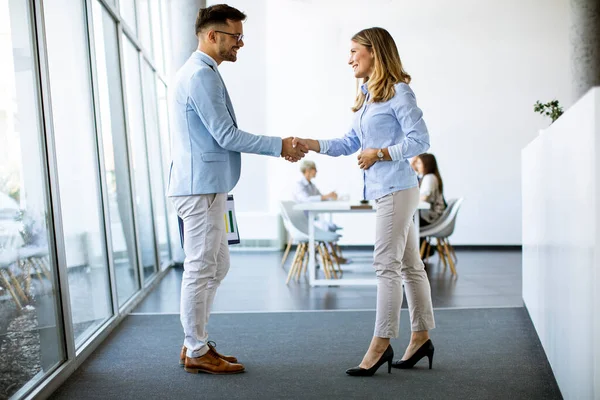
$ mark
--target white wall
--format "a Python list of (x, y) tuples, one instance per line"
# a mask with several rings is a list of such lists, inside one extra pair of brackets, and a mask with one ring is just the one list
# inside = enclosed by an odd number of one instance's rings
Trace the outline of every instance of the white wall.
[[(600, 87), (588, 94), (522, 151), (523, 179), (523, 298), (563, 395), (567, 399), (600, 399), (600, 188), (598, 184), (600, 177)], [(564, 140), (573, 135), (577, 135), (577, 140)]]
[[(345, 133), (352, 117), (350, 110), (356, 85), (347, 63), (349, 38), (360, 29), (373, 26), (385, 27), (394, 36), (406, 69), (413, 78), (412, 85), (430, 130), (433, 153), (438, 157), (447, 197), (466, 197), (452, 242), (456, 244), (521, 244), (520, 151), (548, 121), (532, 111), (536, 100), (548, 101), (556, 97), (566, 106), (571, 105), (568, 48), (568, 0), (491, 1), (459, 0), (451, 2), (442, 0), (408, 1), (373, 0), (366, 7), (364, 1), (236, 0), (228, 3), (248, 13), (245, 46), (240, 52), (237, 64), (225, 63), (220, 67), (236, 108), (240, 127), (253, 133), (280, 136), (298, 135), (319, 138), (339, 137)], [(278, 199), (289, 197), (290, 184), (299, 177), (298, 167), (273, 158), (244, 155), (241, 182), (235, 190), (239, 212), (261, 211), (276, 212)], [(362, 186), (361, 175), (354, 156), (335, 159), (311, 153), (310, 158), (317, 161), (319, 173), (316, 183), (323, 192), (333, 190), (359, 200)], [(345, 226), (343, 244), (373, 244), (373, 221), (366, 216), (360, 218), (335, 216), (335, 221)], [(240, 226), (240, 230), (251, 233), (253, 226)]]

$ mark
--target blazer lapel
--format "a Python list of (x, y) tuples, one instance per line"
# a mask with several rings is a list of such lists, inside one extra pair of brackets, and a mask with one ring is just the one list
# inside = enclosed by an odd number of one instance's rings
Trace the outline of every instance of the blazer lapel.
[(235, 114), (232, 103), (225, 84), (218, 70), (216, 72), (221, 80), (225, 89), (226, 105), (229, 112), (233, 120), (235, 126), (237, 129), (237, 122)]
[(234, 124), (234, 125), (237, 129), (237, 122), (235, 114), (232, 103), (225, 84), (217, 68), (216, 68), (205, 60), (203, 58), (202, 61), (212, 69), (215, 71), (222, 83), (225, 90), (226, 106), (229, 113), (233, 120)]

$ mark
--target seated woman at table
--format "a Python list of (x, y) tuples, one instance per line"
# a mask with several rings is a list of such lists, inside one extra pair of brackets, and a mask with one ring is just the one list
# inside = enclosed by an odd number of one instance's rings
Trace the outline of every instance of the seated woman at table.
[(416, 157), (415, 164), (418, 174), (422, 176), (419, 188), (420, 196), (420, 200), (430, 204), (430, 209), (426, 210), (420, 210), (420, 226), (423, 227), (431, 224), (438, 220), (446, 208), (446, 203), (443, 194), (443, 182), (439, 170), (435, 156), (429, 153), (425, 153)]
[[(323, 195), (312, 181), (316, 176), (317, 171), (316, 164), (312, 161), (306, 160), (301, 163), (300, 170), (303, 176), (295, 185), (293, 195), (293, 199), (298, 203), (323, 201), (332, 200), (337, 200), (338, 196), (335, 191)], [(322, 229), (334, 232), (341, 228), (330, 222), (324, 220), (318, 219), (316, 225), (318, 227)]]
[(295, 201), (299, 203), (306, 202), (333, 200), (337, 200), (338, 197), (336, 192), (334, 191), (327, 194), (323, 195), (312, 181), (316, 177), (317, 171), (315, 162), (308, 160), (306, 160), (301, 163), (300, 170), (303, 177), (296, 183), (293, 195)]
[[(338, 199), (338, 194), (334, 191), (327, 194), (323, 195), (312, 181), (316, 176), (317, 170), (315, 162), (308, 160), (304, 160), (299, 167), (303, 177), (295, 184), (293, 195), (293, 199), (298, 203), (315, 202), (333, 200), (333, 201)], [(334, 232), (342, 228), (331, 222), (318, 218), (315, 222), (315, 226), (323, 230)], [(348, 262), (348, 260), (342, 256), (340, 247), (337, 245), (333, 252), (333, 254), (339, 264), (344, 264)]]

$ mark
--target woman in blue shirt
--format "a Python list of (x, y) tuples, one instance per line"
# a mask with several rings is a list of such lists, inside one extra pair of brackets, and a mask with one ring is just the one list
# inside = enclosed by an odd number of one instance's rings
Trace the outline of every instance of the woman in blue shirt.
[[(410, 158), (425, 152), (429, 147), (429, 135), (413, 92), (409, 86), (411, 78), (404, 70), (393, 37), (383, 28), (369, 28), (359, 32), (352, 37), (349, 64), (353, 68), (355, 77), (363, 81), (352, 109), (355, 113), (351, 130), (342, 138), (330, 140), (296, 139), (296, 143), (304, 143), (310, 150), (331, 156), (350, 155), (359, 151), (358, 164), (363, 171), (364, 180), (363, 195), (366, 200), (375, 200), (377, 206), (374, 263), (377, 279), (377, 309), (374, 335), (368, 350), (359, 366), (346, 371), (350, 376), (372, 376), (381, 365), (387, 362), (389, 373), (392, 366), (403, 369), (410, 368), (423, 357), (428, 357), (431, 369), (434, 348), (427, 332), (435, 327), (429, 282), (418, 249), (418, 234), (412, 221), (419, 202), (419, 191), (417, 177), (409, 162)], [(400, 311), (402, 300), (402, 282), (406, 288), (412, 330), (411, 341), (401, 360), (392, 362), (394, 354), (389, 340), (398, 336)]]

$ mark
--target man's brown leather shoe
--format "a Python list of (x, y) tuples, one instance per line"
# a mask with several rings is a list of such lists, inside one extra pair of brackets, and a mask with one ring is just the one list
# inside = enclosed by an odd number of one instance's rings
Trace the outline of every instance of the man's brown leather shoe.
[(190, 373), (229, 374), (234, 374), (244, 372), (244, 366), (236, 363), (231, 363), (221, 358), (211, 348), (204, 356), (193, 358), (186, 357), (184, 367), (185, 371)]
[[(238, 361), (236, 357), (232, 356), (226, 356), (221, 354), (216, 351), (216, 345), (213, 341), (209, 341), (207, 344), (209, 348), (210, 349), (216, 353), (222, 359), (231, 363), (237, 363)], [(180, 355), (180, 366), (184, 367), (186, 355), (187, 349), (185, 346), (183, 346)]]

